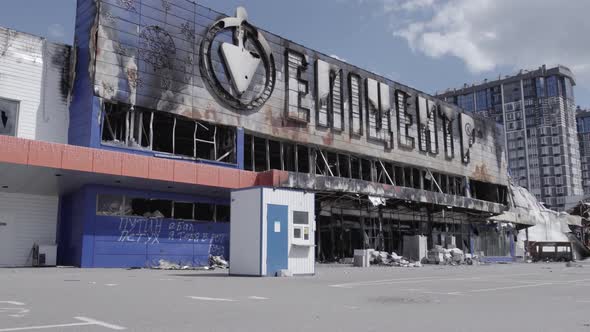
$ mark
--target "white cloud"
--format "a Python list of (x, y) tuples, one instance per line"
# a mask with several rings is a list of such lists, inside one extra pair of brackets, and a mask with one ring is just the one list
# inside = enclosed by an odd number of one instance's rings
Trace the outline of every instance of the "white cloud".
[(363, 0), (363, 2), (380, 2), (381, 8), (390, 18), (394, 36), (405, 39), (413, 50), (434, 58), (446, 56), (457, 57), (463, 61), (471, 72), (476, 73), (491, 71), (500, 66), (529, 69), (544, 64), (551, 65), (562, 64), (571, 68), (578, 79), (578, 83), (590, 86), (590, 44), (587, 39), (590, 34), (590, 21), (587, 16), (590, 11), (590, 0), (569, 0), (565, 1), (545, 0)]
[(65, 30), (62, 24), (51, 24), (48, 28), (48, 37), (51, 39), (60, 40), (64, 38), (65, 34)]

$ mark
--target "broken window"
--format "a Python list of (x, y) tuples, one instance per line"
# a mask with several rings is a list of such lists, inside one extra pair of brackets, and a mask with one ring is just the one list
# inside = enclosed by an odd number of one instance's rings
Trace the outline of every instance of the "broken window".
[(270, 169), (281, 170), (282, 170), (281, 144), (280, 142), (272, 140), (268, 140), (269, 158), (270, 165)]
[(323, 175), (325, 176), (329, 175), (329, 169), (327, 160), (325, 156), (321, 150), (317, 149), (314, 150), (315, 154), (315, 158), (316, 172), (315, 174), (319, 175)]
[(103, 121), (102, 136), (102, 140), (108, 142), (119, 142), (126, 143), (127, 139), (127, 117), (128, 109), (120, 107), (120, 105), (116, 104), (109, 103), (105, 103), (105, 107)]
[(358, 157), (352, 156), (350, 157), (351, 169), (351, 177), (354, 179), (362, 179), (362, 177), (360, 165), (360, 160)]
[(259, 172), (268, 170), (267, 157), (266, 142), (265, 138), (253, 137), (254, 147), (253, 146), (254, 152), (254, 171)]
[(254, 157), (253, 153), (254, 153), (253, 145), (254, 143), (253, 136), (246, 134), (244, 137), (244, 169), (246, 170), (253, 171), (254, 169)]
[(408, 167), (404, 167), (404, 186), (408, 187), (412, 187), (413, 183), (413, 176), (412, 169)]
[(215, 131), (216, 135), (214, 143), (215, 149), (215, 155), (213, 160), (223, 162), (235, 164), (236, 162), (236, 132), (235, 128), (228, 127), (222, 126), (215, 126)]
[(174, 130), (174, 154), (178, 155), (182, 155), (194, 157), (195, 153), (195, 141), (194, 137), (195, 133), (195, 122), (190, 120), (176, 119), (176, 122)]
[(141, 147), (145, 148), (150, 146), (150, 139), (151, 135), (150, 130), (150, 125), (152, 116), (152, 112), (143, 112), (136, 109), (136, 110), (128, 112), (129, 122), (129, 146), (136, 147)]
[(339, 170), (338, 170), (341, 177), (345, 178), (349, 178), (350, 176), (350, 156), (348, 155), (342, 154), (338, 154), (338, 164)]
[(310, 173), (310, 167), (309, 162), (310, 164), (309, 155), (309, 149), (307, 146), (301, 145), (297, 145), (297, 171), (301, 173)]
[(123, 195), (99, 194), (97, 197), (97, 211), (96, 209), (97, 215), (113, 216), (121, 215), (122, 211), (123, 201)]
[(215, 141), (216, 127), (207, 123), (197, 122), (196, 134), (194, 134), (195, 139), (196, 151), (196, 157), (200, 159), (215, 160), (215, 154), (214, 150), (215, 146)]
[(394, 166), (394, 171), (395, 181), (396, 185), (400, 186), (404, 186), (404, 177), (403, 168), (399, 166)]
[(153, 150), (162, 152), (173, 153), (173, 132), (175, 124), (175, 120), (173, 116), (169, 114), (162, 112), (155, 112), (153, 122)]
[(156, 218), (172, 218), (172, 200), (152, 199), (153, 200), (142, 198), (127, 198), (131, 203), (131, 208), (130, 215), (135, 216), (149, 217)]
[(229, 163), (236, 163), (235, 145), (236, 133), (235, 128), (215, 125), (204, 122), (197, 122), (191, 119), (165, 112), (157, 112), (137, 107), (132, 111), (128, 105), (105, 102), (104, 105), (102, 131), (102, 142), (115, 143), (135, 148), (139, 148), (196, 158), (219, 161)]
[(283, 164), (284, 168), (283, 169), (287, 171), (296, 171), (296, 167), (295, 162), (296, 156), (295, 145), (291, 143), (284, 142), (282, 143), (283, 155)]
[(418, 169), (413, 168), (412, 170), (413, 174), (413, 188), (417, 189), (421, 189), (420, 178), (420, 173)]
[(216, 208), (216, 217), (215, 221), (218, 222), (230, 222), (230, 212), (231, 210), (229, 205), (217, 205)]
[(361, 173), (362, 180), (368, 181), (372, 181), (372, 161), (365, 159), (361, 159), (361, 169), (362, 175)]
[(196, 203), (195, 206), (195, 218), (196, 220), (205, 221), (214, 221), (215, 219), (215, 206), (214, 204), (204, 203)]
[(448, 182), (448, 176), (443, 174), (440, 174), (440, 180), (439, 185), (443, 193), (449, 193)]
[(329, 172), (331, 176), (340, 176), (338, 166), (338, 161), (337, 154), (333, 152), (327, 151), (326, 150), (325, 155), (327, 159), (329, 168), (330, 168), (330, 172)]
[(173, 217), (175, 219), (193, 220), (194, 218), (193, 212), (194, 206), (194, 204), (189, 202), (174, 202)]

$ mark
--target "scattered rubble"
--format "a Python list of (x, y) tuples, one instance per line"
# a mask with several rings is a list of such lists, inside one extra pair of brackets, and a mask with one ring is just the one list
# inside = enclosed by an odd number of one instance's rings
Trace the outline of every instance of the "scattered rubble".
[(158, 262), (158, 265), (151, 266), (150, 268), (154, 269), (167, 270), (206, 270), (221, 269), (225, 269), (229, 268), (229, 262), (225, 260), (222, 256), (210, 256), (208, 261), (209, 265), (205, 266), (182, 265), (178, 263), (168, 261), (164, 259), (160, 259)]

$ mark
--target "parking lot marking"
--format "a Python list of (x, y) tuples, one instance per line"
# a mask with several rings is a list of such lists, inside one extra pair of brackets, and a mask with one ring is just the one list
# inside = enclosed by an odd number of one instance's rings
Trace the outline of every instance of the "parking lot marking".
[(537, 287), (549, 285), (551, 285), (554, 283), (539, 283), (535, 284), (521, 285), (515, 286), (511, 286), (492, 288), (483, 289), (479, 289), (468, 291), (473, 293), (484, 292), (489, 292), (493, 291), (506, 290), (524, 288)]
[(398, 279), (382, 280), (362, 282), (357, 282), (340, 284), (330, 285), (330, 287), (343, 288), (351, 288), (365, 286), (377, 286), (398, 284), (413, 283), (433, 282), (448, 281), (477, 281), (481, 277), (457, 278), (444, 278), (444, 279), (433, 277), (435, 278), (426, 278), (418, 279), (420, 278), (404, 279)]
[(255, 296), (250, 296), (247, 298), (254, 300), (267, 300), (270, 298)]
[(25, 303), (14, 301), (0, 301), (0, 304), (8, 304), (21, 306), (25, 305)]
[(234, 302), (237, 300), (232, 299), (220, 298), (204, 297), (194, 296), (186, 296), (189, 298), (197, 300), (209, 301), (228, 302)]
[(77, 316), (79, 317), (74, 317), (75, 319), (83, 321), (88, 323), (89, 324), (101, 326), (109, 329), (116, 330), (125, 330), (126, 328), (124, 327), (108, 323), (90, 318), (81, 316)]
[(96, 320), (91, 318), (83, 317), (73, 317), (76, 319), (83, 322), (75, 323), (61, 324), (47, 325), (33, 326), (10, 328), (4, 328), (0, 329), (0, 332), (24, 331), (46, 329), (51, 329), (68, 327), (85, 326), (95, 325), (114, 330), (125, 330), (126, 328), (124, 327)]

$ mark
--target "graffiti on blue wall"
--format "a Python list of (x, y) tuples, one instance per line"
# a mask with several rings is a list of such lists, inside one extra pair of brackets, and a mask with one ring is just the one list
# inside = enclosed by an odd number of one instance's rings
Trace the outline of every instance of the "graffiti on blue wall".
[(162, 225), (162, 219), (134, 218), (136, 217), (121, 217), (119, 227), (120, 235), (118, 241), (121, 242), (133, 242), (151, 244), (159, 243), (159, 238)]
[(210, 256), (221, 256), (229, 260), (229, 223), (190, 221), (162, 218), (106, 216), (95, 216), (94, 259), (94, 267), (158, 266), (161, 259), (183, 265), (194, 266), (201, 266), (208, 265)]

